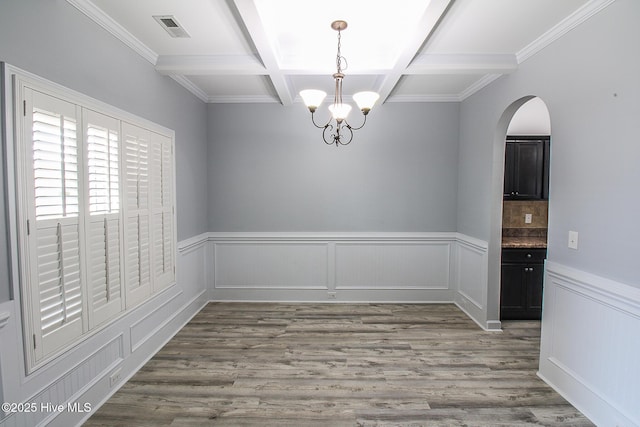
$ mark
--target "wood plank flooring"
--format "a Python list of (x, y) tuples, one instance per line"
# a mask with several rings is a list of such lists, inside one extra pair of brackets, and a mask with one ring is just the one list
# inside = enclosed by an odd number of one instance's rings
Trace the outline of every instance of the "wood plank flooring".
[(593, 424), (536, 376), (540, 337), (539, 322), (504, 322), (504, 332), (484, 332), (455, 306), (448, 304), (310, 304), (210, 303), (86, 422), (87, 426), (456, 426), (589, 426)]

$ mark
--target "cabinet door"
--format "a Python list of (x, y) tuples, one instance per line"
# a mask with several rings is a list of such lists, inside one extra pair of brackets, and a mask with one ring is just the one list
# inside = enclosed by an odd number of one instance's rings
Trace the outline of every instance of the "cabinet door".
[(543, 292), (543, 265), (541, 264), (528, 265), (525, 272), (526, 290), (526, 306), (525, 308), (530, 318), (539, 319), (541, 315)]
[(515, 159), (516, 143), (507, 142), (505, 148), (505, 157), (504, 180), (504, 188), (503, 195), (505, 199), (511, 199), (515, 194), (515, 186), (514, 177)]
[(540, 199), (542, 195), (543, 154), (543, 145), (541, 141), (533, 141), (531, 142), (520, 142), (515, 144), (514, 175), (513, 177), (514, 181), (515, 196), (519, 199)]
[(503, 264), (501, 271), (501, 319), (507, 320), (512, 319), (520, 319), (522, 313), (525, 309), (526, 305), (526, 283), (524, 279), (524, 272), (525, 266), (522, 264)]

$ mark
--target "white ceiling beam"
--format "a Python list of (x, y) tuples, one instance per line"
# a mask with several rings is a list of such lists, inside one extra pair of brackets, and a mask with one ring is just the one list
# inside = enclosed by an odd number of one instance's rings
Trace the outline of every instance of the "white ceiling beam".
[(395, 64), (393, 69), (388, 72), (379, 90), (382, 102), (385, 102), (414, 58), (424, 43), (433, 31), (449, 6), (455, 0), (432, 0), (424, 14), (416, 27), (417, 31), (407, 43)]
[(411, 75), (440, 74), (506, 74), (515, 71), (518, 67), (517, 57), (513, 54), (421, 54), (414, 59), (404, 72), (404, 74)]
[(252, 55), (160, 55), (154, 69), (164, 75), (182, 74), (185, 75), (262, 75), (266, 74), (266, 69), (259, 59)]
[(252, 42), (255, 46), (266, 71), (266, 75), (270, 78), (274, 88), (282, 104), (286, 106), (293, 104), (293, 98), (289, 84), (285, 74), (280, 70), (276, 55), (272, 47), (269, 43), (267, 35), (253, 0), (232, 0), (248, 32)]

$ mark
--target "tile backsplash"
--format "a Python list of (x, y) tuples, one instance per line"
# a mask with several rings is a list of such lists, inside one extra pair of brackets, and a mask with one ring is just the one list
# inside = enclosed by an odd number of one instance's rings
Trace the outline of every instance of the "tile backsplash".
[[(532, 200), (528, 201), (510, 200), (503, 201), (503, 219), (502, 228), (531, 229), (547, 229), (548, 225), (548, 201), (544, 200)], [(525, 218), (526, 214), (531, 214), (531, 223), (525, 223)]]

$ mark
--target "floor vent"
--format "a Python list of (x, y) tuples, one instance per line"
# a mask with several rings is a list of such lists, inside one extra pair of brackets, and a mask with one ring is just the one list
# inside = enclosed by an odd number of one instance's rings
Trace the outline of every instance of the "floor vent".
[(168, 32), (171, 37), (176, 38), (190, 38), (190, 36), (182, 26), (178, 22), (174, 16), (168, 15), (156, 15), (152, 17), (161, 25), (161, 27)]

